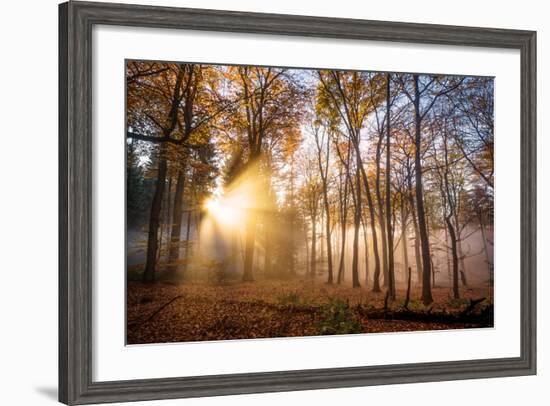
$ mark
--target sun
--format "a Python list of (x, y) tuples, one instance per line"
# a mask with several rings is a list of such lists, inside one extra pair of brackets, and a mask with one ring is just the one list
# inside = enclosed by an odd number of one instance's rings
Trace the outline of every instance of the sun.
[(220, 205), (219, 198), (215, 197), (208, 199), (205, 203), (205, 207), (208, 212), (210, 213), (214, 213), (218, 211), (220, 207)]
[(235, 204), (236, 202), (232, 199), (220, 197), (212, 197), (205, 202), (205, 208), (212, 217), (221, 224), (227, 227), (233, 228), (242, 225), (245, 216), (243, 210)]

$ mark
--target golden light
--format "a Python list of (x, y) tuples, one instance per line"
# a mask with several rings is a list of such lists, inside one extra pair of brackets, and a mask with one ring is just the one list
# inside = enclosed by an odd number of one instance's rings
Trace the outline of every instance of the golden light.
[(205, 202), (205, 208), (212, 217), (221, 224), (227, 227), (236, 227), (242, 225), (245, 217), (243, 208), (238, 205), (239, 200), (233, 198), (213, 197)]
[(218, 185), (213, 192), (210, 198), (206, 200), (203, 206), (208, 214), (207, 220), (210, 220), (222, 226), (227, 231), (243, 229), (249, 217), (252, 213), (265, 210), (265, 192), (262, 181), (255, 172), (258, 168), (252, 167), (243, 173), (230, 184), (225, 187)]
[(205, 215), (201, 217), (200, 228), (201, 244), (193, 254), (205, 258), (209, 258), (217, 260), (226, 260), (238, 249), (244, 250), (246, 231), (251, 219), (261, 218), (261, 213), (271, 209), (266, 198), (265, 180), (257, 175), (258, 167), (252, 166), (226, 185), (217, 184), (208, 198), (203, 201), (202, 206)]
[(207, 211), (211, 213), (215, 213), (219, 208), (220, 206), (219, 199), (215, 197), (208, 199), (205, 204), (205, 207)]

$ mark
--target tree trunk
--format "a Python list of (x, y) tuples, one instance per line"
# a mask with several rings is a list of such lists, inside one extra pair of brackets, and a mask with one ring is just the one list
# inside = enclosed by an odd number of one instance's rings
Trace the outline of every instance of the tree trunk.
[[(158, 233), (162, 204), (162, 200), (165, 186), (167, 171), (167, 163), (165, 153), (165, 145), (161, 144), (159, 155), (159, 160), (155, 190), (151, 207), (149, 222), (146, 262), (143, 278), (143, 282), (152, 283), (155, 279), (155, 272), (157, 263), (156, 257), (158, 246)], [(177, 75), (171, 102), (171, 107), (167, 119), (168, 123), (166, 127), (161, 128), (164, 137), (168, 138), (176, 127), (178, 120), (178, 110), (182, 97), (180, 93), (184, 74), (184, 70), (181, 65)]]
[(446, 227), (444, 228), (445, 232), (445, 250), (447, 266), (449, 282), (452, 284), (452, 268), (451, 259), (449, 255), (449, 243), (448, 228)]
[(267, 276), (272, 276), (272, 245), (271, 236), (272, 230), (271, 213), (266, 212), (264, 215), (264, 241), (265, 245), (264, 250), (264, 274)]
[[(340, 284), (343, 280), (345, 264), (346, 231), (347, 223), (347, 212), (348, 208), (347, 204), (348, 198), (348, 190), (349, 184), (347, 176), (345, 177), (344, 188), (343, 193), (340, 193), (340, 215), (341, 237), (341, 242), (339, 264), (337, 279), (337, 283)], [(342, 178), (342, 173), (340, 173), (340, 178)]]
[(199, 209), (195, 211), (195, 217), (194, 221), (196, 237), (196, 252), (198, 255), (202, 255), (201, 252), (201, 229), (200, 229), (202, 221), (202, 211), (203, 210)]
[(288, 239), (289, 243), (289, 274), (293, 276), (296, 274), (295, 263), (295, 255), (296, 249), (295, 245), (296, 241), (295, 232), (295, 211), (292, 207), (289, 221), (290, 223), (290, 235)]
[(404, 273), (403, 274), (406, 279), (407, 277), (407, 270), (409, 270), (408, 253), (408, 248), (407, 225), (407, 220), (408, 216), (404, 208), (404, 204), (402, 201), (401, 214), (401, 237), (403, 260), (403, 269)]
[[(458, 242), (457, 233), (455, 227), (452, 220), (456, 220), (456, 196), (450, 186), (449, 177), (449, 166), (447, 142), (447, 132), (445, 127), (444, 132), (444, 138), (443, 142), (444, 148), (444, 155), (445, 165), (443, 175), (442, 197), (445, 203), (445, 209), (449, 211), (445, 216), (445, 221), (451, 242), (452, 262), (452, 275), (453, 295), (454, 299), (459, 299), (459, 265)], [(445, 126), (447, 125), (445, 120)]]
[(296, 240), (295, 235), (295, 220), (296, 214), (294, 198), (295, 189), (294, 180), (294, 158), (291, 162), (290, 177), (290, 210), (289, 221), (290, 235), (288, 239), (289, 243), (289, 262), (289, 273), (294, 276), (296, 274), (295, 263), (295, 255), (296, 249), (295, 245)]
[(238, 230), (232, 230), (230, 231), (231, 235), (230, 237), (231, 239), (231, 252), (230, 256), (229, 273), (234, 275), (237, 269), (238, 253)]
[(414, 100), (415, 118), (415, 170), (416, 192), (416, 204), (418, 216), (418, 221), (422, 252), (422, 264), (423, 268), (422, 277), (422, 300), (425, 305), (430, 305), (433, 301), (431, 289), (431, 258), (424, 203), (422, 176), (421, 149), (421, 125), (420, 102), (420, 94), (418, 80), (418, 75), (413, 75), (414, 81), (414, 88), (415, 96)]
[(478, 218), (480, 226), (481, 233), (482, 235), (482, 239), (486, 261), (488, 269), (489, 282), (493, 285), (493, 266), (489, 252), (486, 234), (485, 228), (483, 220), (483, 214), (481, 210), (478, 210)]
[[(328, 187), (327, 183), (328, 173), (328, 166), (330, 150), (330, 137), (331, 136), (327, 135), (326, 152), (326, 165), (324, 171), (322, 163), (320, 158), (319, 161), (319, 168), (322, 176), (323, 194), (323, 201), (325, 212), (325, 232), (327, 252), (327, 258), (328, 276), (327, 283), (332, 285), (334, 276), (333, 275), (333, 269), (332, 246), (331, 236), (330, 213), (330, 209), (328, 197)], [(319, 159), (320, 157), (320, 150), (319, 152)]]
[(320, 229), (318, 238), (320, 246), (319, 260), (321, 265), (321, 268), (323, 268), (323, 259), (325, 255), (324, 248), (325, 239), (323, 233), (324, 235), (324, 212), (322, 209), (320, 212), (320, 218), (319, 223)]
[(380, 292), (380, 261), (378, 249), (378, 243), (375, 216), (374, 205), (373, 203), (367, 176), (366, 172), (364, 168), (360, 153), (359, 144), (359, 133), (356, 133), (353, 141), (358, 162), (359, 169), (360, 169), (366, 196), (367, 196), (367, 203), (369, 207), (369, 211), (371, 223), (371, 228), (373, 244), (373, 249), (375, 264), (373, 287), (372, 292)]
[(304, 222), (304, 231), (306, 258), (306, 276), (309, 276), (310, 272), (310, 255), (309, 246), (307, 229), (305, 221)]
[(418, 224), (415, 211), (416, 211), (415, 207), (414, 200), (412, 193), (412, 186), (409, 186), (409, 201), (411, 208), (411, 217), (413, 221), (413, 227), (415, 238), (414, 245), (415, 257), (415, 261), (417, 277), (417, 283), (421, 285), (422, 279), (422, 266), (420, 246), (420, 237), (418, 228)]
[(177, 270), (178, 267), (177, 262), (179, 259), (181, 230), (183, 214), (182, 207), (183, 196), (185, 181), (185, 176), (184, 171), (180, 169), (177, 176), (175, 195), (174, 197), (173, 218), (171, 229), (170, 247), (169, 254), (169, 269), (173, 270)]
[(407, 283), (407, 287), (406, 296), (404, 304), (404, 308), (407, 309), (410, 299), (411, 278), (412, 271), (410, 267), (408, 267)]
[(158, 234), (160, 222), (160, 217), (162, 205), (162, 198), (164, 193), (167, 171), (167, 162), (164, 153), (164, 148), (161, 148), (158, 165), (157, 176), (155, 187), (155, 191), (152, 202), (149, 220), (146, 262), (143, 278), (143, 282), (148, 283), (154, 282), (155, 278), (155, 273), (157, 261), (157, 252), (159, 244), (158, 238)]
[(330, 207), (328, 201), (328, 197), (326, 187), (324, 189), (323, 195), (325, 210), (325, 220), (326, 218), (325, 226), (325, 230), (327, 253), (328, 279), (327, 281), (328, 285), (333, 283), (333, 266), (331, 233), (330, 216)]
[(254, 253), (255, 247), (256, 221), (256, 214), (252, 212), (248, 214), (246, 226), (245, 251), (245, 256), (243, 270), (243, 282), (249, 282), (254, 280), (253, 275)]
[(365, 187), (365, 191), (367, 198), (367, 203), (369, 207), (373, 248), (374, 259), (375, 265), (373, 279), (373, 285), (372, 292), (381, 292), (380, 285), (380, 262), (378, 244), (377, 234), (376, 229), (376, 224), (374, 212), (374, 207), (371, 196), (370, 191), (367, 187), (368, 185), (368, 181), (364, 173), (363, 176), (364, 178), (363, 182), (366, 186)]
[(458, 220), (458, 216), (455, 215), (454, 219), (455, 221), (455, 229), (457, 230), (456, 234), (457, 242), (457, 249), (459, 261), (459, 269), (460, 279), (463, 286), (468, 286), (467, 279), (465, 263), (465, 256), (463, 252), (459, 221)]
[(191, 245), (189, 241), (190, 235), (191, 216), (192, 212), (190, 208), (188, 208), (188, 210), (186, 222), (186, 231), (185, 250), (185, 254), (184, 271), (188, 270), (187, 269), (190, 258), (190, 245)]
[(359, 168), (356, 168), (356, 185), (355, 202), (354, 225), (354, 238), (353, 243), (352, 266), (352, 286), (355, 288), (360, 287), (358, 265), (359, 232), (361, 215), (361, 177)]
[(458, 277), (459, 279), (458, 259), (457, 242), (456, 233), (453, 225), (451, 221), (449, 216), (445, 216), (445, 220), (451, 241), (452, 261), (452, 266), (453, 288), (453, 295), (454, 299), (459, 299), (459, 282)]
[[(245, 251), (245, 256), (243, 266), (243, 282), (249, 282), (254, 280), (253, 276), (254, 258), (256, 234), (257, 222), (257, 212), (253, 209), (248, 211), (248, 216), (246, 222)], [(259, 175), (260, 170), (259, 166), (259, 162), (261, 142), (261, 137), (258, 145), (254, 145), (254, 149), (251, 153), (247, 166), (250, 171), (256, 175)]]
[(363, 234), (364, 244), (365, 272), (365, 287), (367, 287), (369, 283), (369, 251), (367, 235), (367, 227), (366, 223), (363, 218)]
[(313, 280), (315, 278), (316, 272), (317, 259), (316, 246), (316, 225), (317, 221), (316, 216), (314, 213), (312, 216), (312, 232), (311, 253), (311, 257), (310, 276)]
[(171, 203), (172, 177), (168, 172), (168, 176), (167, 186), (165, 189), (165, 195), (163, 199), (164, 203), (162, 209), (163, 215), (162, 213), (163, 220), (160, 225), (160, 234), (159, 241), (158, 256), (157, 263), (161, 263), (161, 257), (163, 245), (164, 245), (168, 248), (165, 251), (165, 259), (164, 257), (165, 265), (169, 260), (169, 241), (170, 235), (169, 235), (171, 220)]
[(346, 226), (347, 218), (342, 220), (341, 221), (341, 246), (340, 251), (339, 266), (337, 278), (337, 283), (339, 284), (342, 282), (344, 273), (345, 263), (345, 258), (346, 236)]
[(386, 221), (384, 218), (384, 204), (381, 193), (381, 189), (380, 174), (381, 170), (380, 166), (381, 152), (381, 145), (384, 134), (380, 134), (377, 146), (376, 157), (376, 175), (375, 190), (378, 208), (378, 215), (377, 215), (380, 228), (382, 247), (382, 256), (381, 263), (383, 278), (383, 287), (387, 286), (389, 278), (387, 262), (388, 254), (387, 242), (386, 225)]

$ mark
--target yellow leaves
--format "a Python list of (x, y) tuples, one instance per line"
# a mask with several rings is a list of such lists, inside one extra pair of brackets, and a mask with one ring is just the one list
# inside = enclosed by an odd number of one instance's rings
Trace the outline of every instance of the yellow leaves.
[(377, 73), (337, 71), (318, 71), (319, 81), (316, 102), (316, 113), (318, 117), (323, 118), (333, 127), (344, 124), (348, 131), (362, 128), (368, 115), (385, 100), (385, 75)]

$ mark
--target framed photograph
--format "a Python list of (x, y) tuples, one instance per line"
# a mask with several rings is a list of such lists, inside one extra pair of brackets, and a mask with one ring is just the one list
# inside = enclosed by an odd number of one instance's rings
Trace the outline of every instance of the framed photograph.
[(102, 403), (536, 374), (536, 32), (526, 31), (69, 1), (59, 6), (59, 94), (59, 222), (60, 245), (59, 400), (67, 404)]

